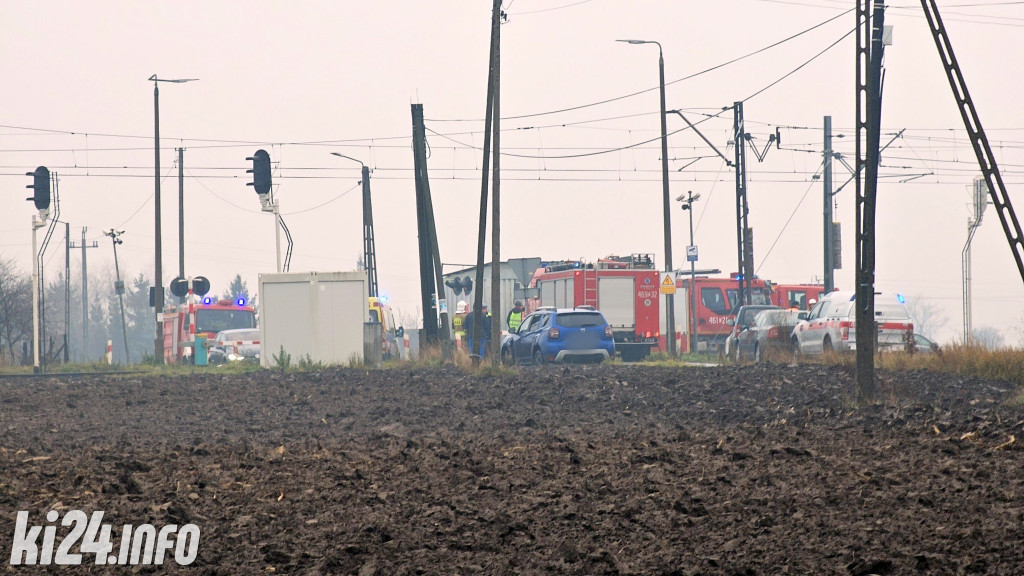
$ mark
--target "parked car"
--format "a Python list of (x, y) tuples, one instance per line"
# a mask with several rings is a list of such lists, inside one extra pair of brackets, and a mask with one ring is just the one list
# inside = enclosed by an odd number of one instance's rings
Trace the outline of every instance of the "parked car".
[(245, 328), (247, 329), (235, 329), (218, 332), (209, 344), (208, 353), (208, 364), (222, 364), (230, 362), (259, 362), (260, 356), (260, 329)]
[[(817, 354), (834, 350), (841, 352), (856, 350), (856, 318), (855, 293), (851, 291), (838, 291), (826, 294), (794, 329), (793, 338), (797, 351), (802, 354)], [(878, 350), (907, 348), (913, 335), (913, 323), (900, 295), (876, 293), (874, 300), (874, 318), (877, 329)]]
[(516, 331), (508, 334), (503, 340), (500, 353), (503, 362), (507, 364), (527, 362), (538, 365), (550, 362), (577, 361), (599, 362), (615, 356), (615, 346), (612, 329), (601, 312), (587, 306), (574, 309), (539, 308), (527, 317)]
[(782, 307), (768, 304), (761, 304), (757, 305), (746, 305), (738, 307), (735, 319), (730, 318), (727, 322), (732, 328), (725, 341), (725, 348), (724, 352), (726, 356), (735, 358), (734, 344), (739, 333), (749, 327), (758, 313), (765, 310), (780, 310)]
[(922, 335), (914, 333), (915, 350), (916, 352), (928, 354), (933, 353), (939, 353), (941, 349), (939, 345)]
[(750, 358), (757, 362), (763, 361), (765, 352), (772, 350), (792, 350), (791, 337), (793, 330), (798, 323), (801, 312), (797, 310), (775, 309), (768, 309), (757, 313), (752, 323), (744, 330), (738, 334), (733, 344), (733, 360), (737, 362), (742, 359)]

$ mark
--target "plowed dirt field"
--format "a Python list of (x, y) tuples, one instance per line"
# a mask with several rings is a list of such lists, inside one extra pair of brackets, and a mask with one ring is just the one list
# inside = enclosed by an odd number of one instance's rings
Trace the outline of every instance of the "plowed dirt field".
[[(1024, 574), (1024, 408), (1012, 403), (1013, 385), (920, 372), (878, 374), (881, 404), (855, 409), (852, 371), (813, 365), (785, 365), (671, 368), (610, 366), (521, 368), (518, 374), (478, 376), (455, 369), (328, 370), (312, 373), (218, 374), (215, 369), (179, 377), (99, 376), (0, 381), (0, 573), (357, 574), (361, 576), (419, 574), (891, 575)], [(88, 553), (80, 566), (13, 566), (9, 564), (17, 511), (29, 511), (32, 524), (45, 526), (48, 511), (103, 511), (115, 544), (122, 524), (195, 525), (201, 530), (197, 558), (188, 566), (96, 566)], [(70, 529), (57, 526), (58, 542)]]

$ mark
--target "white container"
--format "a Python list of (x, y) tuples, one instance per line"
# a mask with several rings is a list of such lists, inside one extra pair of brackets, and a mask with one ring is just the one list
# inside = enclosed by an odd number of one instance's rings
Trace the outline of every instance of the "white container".
[(259, 275), (261, 366), (272, 367), (279, 365), (274, 356), (279, 356), (282, 348), (290, 357), (293, 365), (308, 356), (311, 361), (327, 364), (347, 364), (351, 359), (363, 357), (363, 324), (369, 321), (367, 276), (364, 271), (354, 272), (314, 272)]

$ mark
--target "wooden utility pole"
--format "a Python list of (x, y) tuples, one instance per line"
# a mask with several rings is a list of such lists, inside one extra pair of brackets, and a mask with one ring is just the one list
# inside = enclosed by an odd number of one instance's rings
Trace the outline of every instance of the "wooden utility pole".
[(493, 142), (492, 217), (491, 294), (491, 305), (494, 315), (492, 319), (490, 339), (492, 350), (492, 365), (498, 366), (500, 360), (501, 330), (505, 312), (501, 305), (500, 213), (500, 14), (499, 21), (493, 32), (495, 40), (494, 51), (494, 64), (492, 69), (493, 81)]
[[(484, 253), (486, 236), (488, 193), (488, 181), (490, 162), (492, 122), (494, 111), (495, 74), (499, 28), (501, 0), (494, 0), (492, 15), (491, 40), (490, 48), (483, 149), (482, 178), (478, 234), (478, 242), (473, 309), (474, 319), (482, 319), (483, 281)], [(473, 349), (470, 350), (474, 365), (478, 365), (480, 360), (478, 355), (480, 343), (483, 336), (481, 321), (474, 321), (471, 339)]]

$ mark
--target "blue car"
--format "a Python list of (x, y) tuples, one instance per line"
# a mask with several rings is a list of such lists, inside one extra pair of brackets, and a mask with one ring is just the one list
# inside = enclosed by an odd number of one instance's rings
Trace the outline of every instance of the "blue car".
[(507, 364), (528, 363), (539, 365), (544, 363), (577, 361), (598, 363), (615, 355), (615, 346), (611, 327), (600, 312), (591, 307), (579, 307), (575, 309), (558, 309), (543, 306), (526, 318), (517, 331), (508, 335), (502, 342), (501, 353), (502, 361)]

